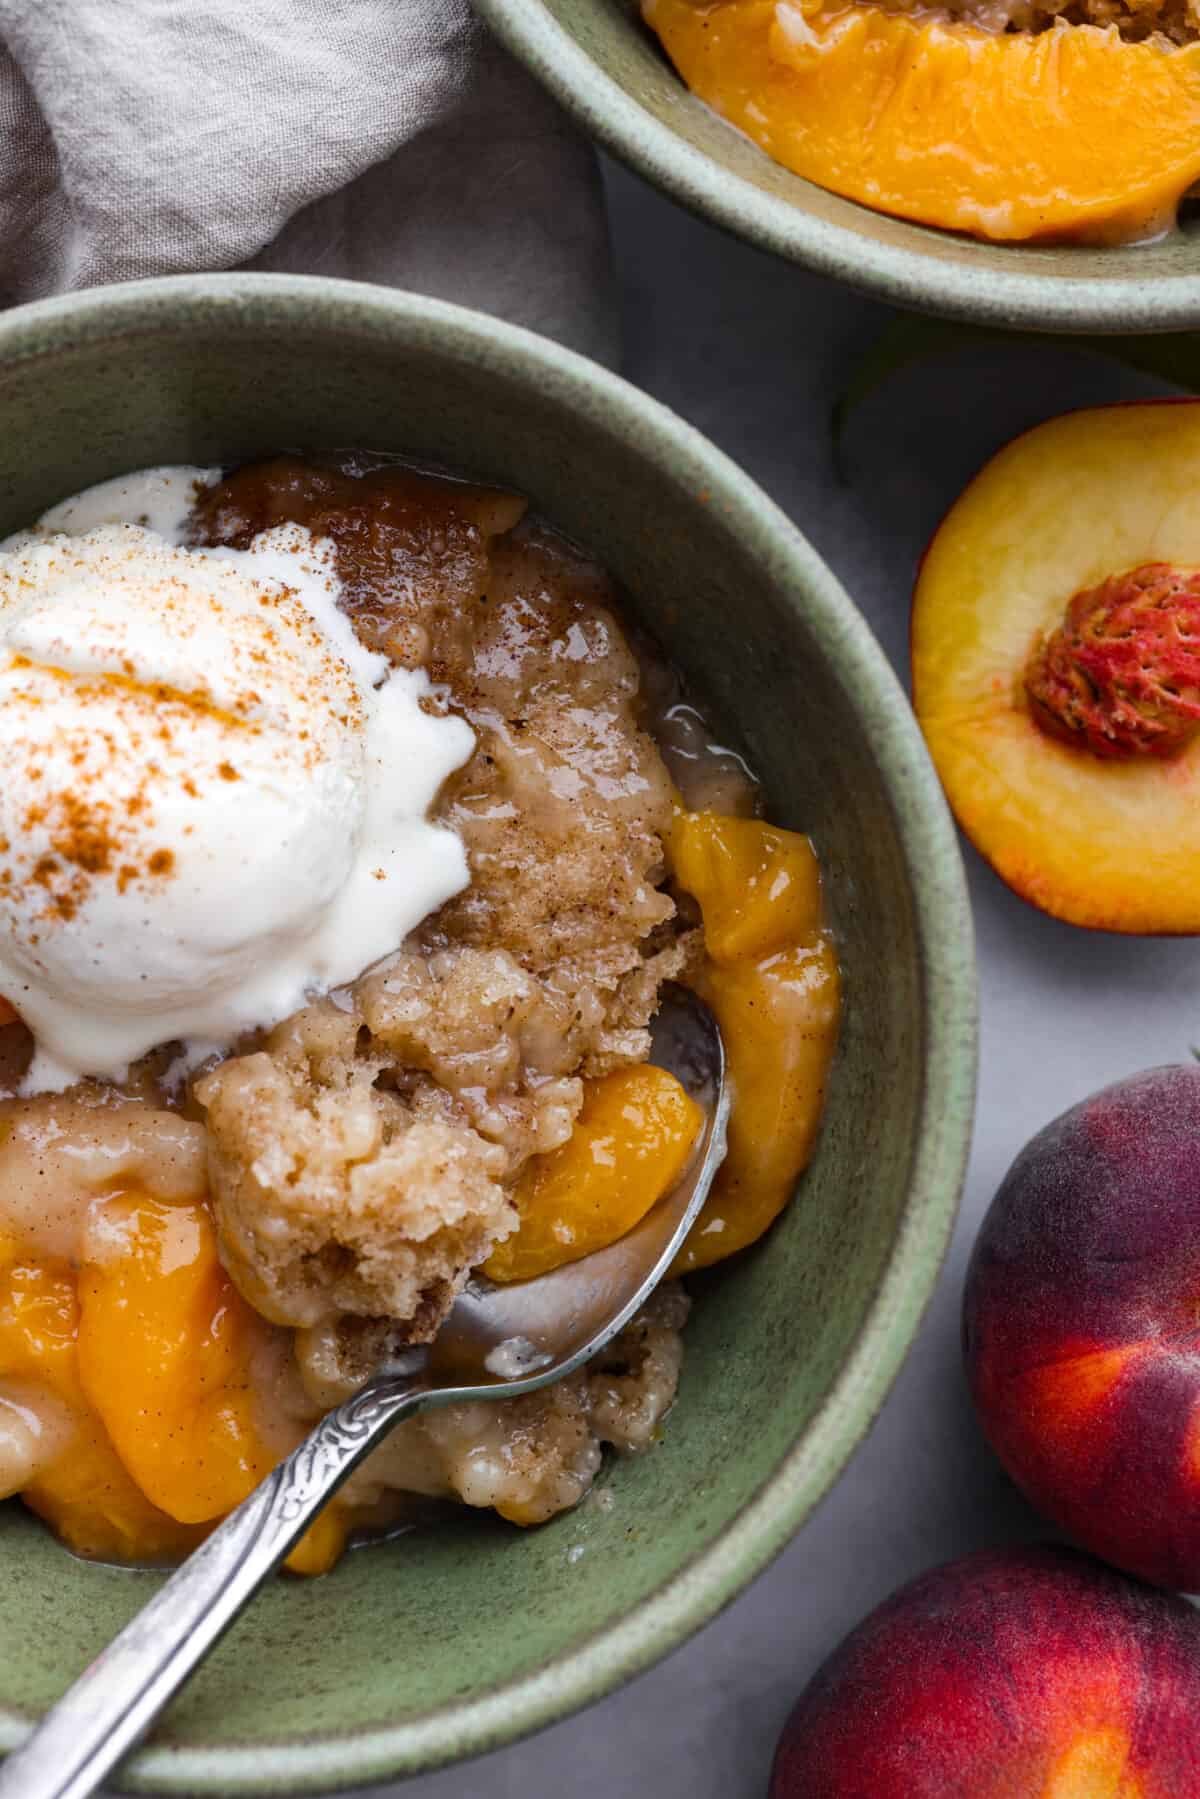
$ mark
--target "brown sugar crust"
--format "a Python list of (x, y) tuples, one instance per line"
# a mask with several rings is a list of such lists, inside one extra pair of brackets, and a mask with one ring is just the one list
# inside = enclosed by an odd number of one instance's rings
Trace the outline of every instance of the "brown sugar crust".
[(463, 715), (477, 733), (475, 753), (442, 792), (438, 812), (463, 837), (472, 883), (351, 990), (306, 1008), (250, 1053), (229, 1058), (196, 1085), (209, 1130), (213, 1198), (224, 1259), (247, 1298), (275, 1322), (311, 1329), (431, 1337), (469, 1272), (516, 1224), (507, 1192), (523, 1161), (566, 1140), (582, 1101), (582, 1079), (645, 1058), (660, 984), (681, 974), (698, 947), (661, 887), (673, 789), (661, 755), (641, 722), (639, 664), (617, 621), (609, 582), (559, 537), (521, 521), (523, 501), (396, 467), (280, 459), (235, 473), (204, 496), (193, 519), (196, 541), (245, 547), (268, 526), (291, 519), (334, 541), (347, 605), (364, 640), (403, 666), (425, 666), (438, 687), (434, 703)]
[(1058, 27), (1087, 26), (1110, 30), (1129, 42), (1156, 42), (1166, 49), (1200, 40), (1200, 0), (942, 0), (936, 5), (927, 0), (881, 0), (885, 10), (962, 21), (992, 32), (1038, 33)]
[[(357, 1506), (387, 1510), (388, 1495), (401, 1492), (452, 1499), (477, 1507), (493, 1507), (513, 1523), (537, 1525), (580, 1501), (598, 1472), (605, 1445), (625, 1454), (639, 1454), (653, 1445), (676, 1395), (682, 1360), (682, 1333), (690, 1301), (677, 1283), (660, 1288), (639, 1316), (596, 1362), (540, 1391), (515, 1400), (455, 1405), (432, 1410), (399, 1427), (350, 1482), (346, 1496)], [(312, 1339), (300, 1339), (299, 1364), (312, 1398), (321, 1409), (345, 1397), (363, 1377), (353, 1356), (341, 1366), (318, 1349)]]

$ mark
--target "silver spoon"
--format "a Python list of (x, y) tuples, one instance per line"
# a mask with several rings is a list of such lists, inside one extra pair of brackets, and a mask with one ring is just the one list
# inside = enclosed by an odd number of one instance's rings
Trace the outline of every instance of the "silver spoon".
[(634, 1316), (666, 1273), (702, 1205), (724, 1153), (729, 1101), (721, 1036), (711, 1013), (691, 994), (672, 989), (655, 1021), (652, 1060), (671, 1071), (707, 1111), (705, 1126), (684, 1179), (630, 1233), (609, 1248), (533, 1281), (500, 1287), (478, 1279), (457, 1299), (435, 1342), (381, 1367), (357, 1393), (322, 1419), (301, 1445), (213, 1532), (94, 1661), (0, 1770), (0, 1799), (87, 1799), (130, 1751), (356, 1467), (400, 1421), (426, 1408), (458, 1401), (505, 1398), (531, 1392), (575, 1370), (602, 1350)]

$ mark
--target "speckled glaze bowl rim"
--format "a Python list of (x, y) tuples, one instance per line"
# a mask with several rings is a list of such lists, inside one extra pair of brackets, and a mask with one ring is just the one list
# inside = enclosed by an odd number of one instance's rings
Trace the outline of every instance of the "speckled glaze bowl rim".
[[(790, 598), (856, 704), (876, 750), (910, 868), (928, 1029), (913, 1176), (894, 1251), (852, 1352), (803, 1437), (712, 1546), (701, 1552), (618, 1623), (526, 1678), (406, 1724), (297, 1742), (223, 1748), (147, 1749), (132, 1763), (124, 1785), (137, 1790), (208, 1795), (317, 1793), (409, 1774), (496, 1748), (567, 1715), (639, 1673), (714, 1616), (781, 1550), (832, 1483), (869, 1427), (907, 1353), (939, 1272), (957, 1208), (972, 1129), (976, 1057), (973, 933), (963, 870), (949, 814), (902, 689), (870, 631), (835, 578), (791, 522), (731, 461), (676, 415), (620, 378), (549, 340), (466, 309), (367, 284), (298, 275), (175, 276), (99, 289), (21, 307), (0, 318), (0, 361), (49, 358), (77, 343), (227, 325), (334, 332), (451, 355), (535, 386), (570, 406), (581, 430), (615, 431), (725, 516), (757, 554), (765, 575)], [(0, 1748), (11, 1748), (26, 1732), (24, 1721), (0, 1711)]]
[[(996, 257), (1021, 253), (1021, 246), (979, 243), (947, 233), (944, 241), (966, 248), (962, 262), (941, 261), (935, 254), (878, 241), (869, 235), (872, 210), (863, 206), (863, 231), (812, 215), (800, 204), (768, 194), (691, 145), (623, 89), (551, 15), (542, 0), (472, 0), (497, 35), (590, 134), (623, 162), (690, 210), (756, 246), (895, 305), (982, 325), (1032, 331), (1124, 334), (1194, 329), (1200, 317), (1200, 245), (1195, 274), (1091, 278), (996, 267)], [(1104, 256), (1137, 256), (1138, 250), (1114, 248)]]

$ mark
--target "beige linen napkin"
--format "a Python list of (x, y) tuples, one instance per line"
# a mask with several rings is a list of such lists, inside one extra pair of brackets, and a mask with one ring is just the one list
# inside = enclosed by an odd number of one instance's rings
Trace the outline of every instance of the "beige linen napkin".
[(143, 275), (244, 267), (335, 274), (400, 285), (496, 312), (607, 359), (613, 348), (608, 244), (595, 158), (554, 105), (494, 43), (463, 0), (0, 0), (0, 305)]

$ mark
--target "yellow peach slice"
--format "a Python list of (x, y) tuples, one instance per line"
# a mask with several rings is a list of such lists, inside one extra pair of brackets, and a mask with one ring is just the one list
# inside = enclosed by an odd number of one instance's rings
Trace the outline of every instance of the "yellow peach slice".
[(820, 877), (818, 863), (807, 837), (748, 818), (681, 811), (675, 813), (670, 848), (671, 867), (678, 884), (701, 901), (707, 954), (721, 964), (763, 957), (808, 938), (820, 925)]
[(623, 1068), (590, 1083), (571, 1137), (559, 1148), (529, 1160), (514, 1195), (521, 1222), (517, 1231), (493, 1250), (482, 1271), (497, 1283), (529, 1280), (601, 1249), (623, 1237), (677, 1182), (687, 1165), (704, 1115), (674, 1076), (650, 1064)]
[(695, 980), (696, 990), (715, 1012), (725, 1041), (732, 1102), (727, 1155), (704, 1207), (675, 1264), (674, 1273), (687, 1273), (732, 1255), (762, 1235), (791, 1199), (797, 1178), (810, 1157), (819, 1124), (839, 1014), (837, 962), (827, 937), (821, 936), (758, 962), (723, 967), (710, 962)]
[[(155, 1508), (184, 1524), (210, 1524), (240, 1503), (269, 1471), (274, 1460), (261, 1438), (255, 1418), (250, 1364), (268, 1326), (242, 1300), (219, 1262), (211, 1217), (203, 1204), (168, 1204), (144, 1194), (121, 1193), (92, 1206), (79, 1282), (79, 1363), (81, 1383), (128, 1473)], [(333, 1564), (344, 1542), (345, 1524), (336, 1506), (315, 1525), (288, 1558), (288, 1566), (299, 1572), (319, 1572)]]
[(101, 1420), (92, 1408), (80, 1382), (77, 1350), (78, 1310), (75, 1283), (70, 1271), (12, 1258), (0, 1275), (0, 1382), (27, 1382), (30, 1393), (49, 1401), (62, 1425), (62, 1442), (22, 1489), (22, 1498), (80, 1555), (99, 1559), (148, 1562), (176, 1558), (196, 1545), (203, 1534), (166, 1515), (143, 1495), (116, 1454)]
[(160, 1508), (183, 1522), (200, 1523), (219, 1517), (242, 1500), (270, 1469), (250, 1413), (248, 1365), (255, 1320), (233, 1289), (218, 1260), (212, 1224), (202, 1207), (166, 1204), (146, 1195), (119, 1195), (94, 1208), (88, 1236), (88, 1254), (80, 1275), (80, 1367), (83, 1384), (125, 1465), (141, 1489)]
[(686, 812), (676, 811), (670, 844), (671, 874), (700, 903), (708, 954), (693, 984), (719, 1020), (725, 1044), (732, 1101), (727, 1154), (704, 1208), (674, 1266), (677, 1274), (704, 1267), (747, 1246), (763, 1233), (788, 1202), (815, 1141), (837, 1029), (840, 991), (836, 956), (821, 922), (819, 867), (808, 838), (755, 820)]

